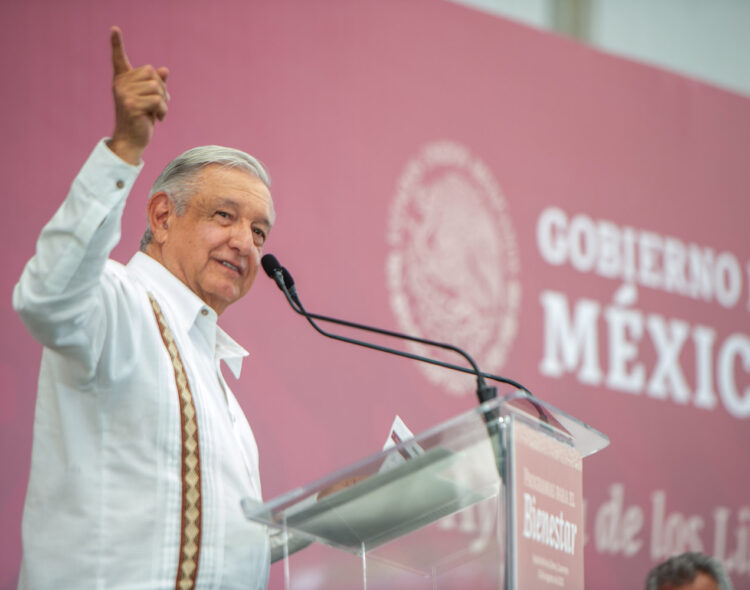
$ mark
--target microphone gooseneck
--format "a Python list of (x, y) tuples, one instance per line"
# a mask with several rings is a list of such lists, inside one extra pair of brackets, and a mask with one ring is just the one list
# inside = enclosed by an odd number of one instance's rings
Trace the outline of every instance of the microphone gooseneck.
[[(267, 275), (274, 280), (295, 312), (305, 317), (312, 327), (323, 336), (336, 340), (457, 371), (475, 375), (477, 379), (477, 395), (480, 405), (495, 398), (497, 394), (497, 387), (488, 386), (485, 379), (508, 384), (527, 394), (531, 405), (537, 410), (539, 418), (545, 423), (549, 423), (549, 417), (543, 407), (537, 403), (532, 393), (520, 383), (508, 378), (482, 372), (472, 357), (464, 351), (456, 346), (340, 319), (307, 312), (299, 299), (291, 273), (271, 254), (265, 254), (262, 259), (262, 266)], [(322, 321), (360, 330), (436, 347), (452, 351), (462, 356), (472, 366), (469, 368), (351, 338), (328, 332), (320, 327), (314, 320)], [(496, 460), (496, 467), (502, 482), (507, 483), (507, 464), (505, 444), (503, 443), (498, 408), (488, 409), (482, 411)]]
[[(312, 313), (306, 311), (300, 301), (291, 273), (271, 254), (265, 254), (262, 259), (261, 264), (267, 275), (274, 280), (279, 288), (285, 295), (289, 304), (296, 313), (304, 316), (315, 330), (327, 337), (337, 340), (415, 360), (474, 375), (477, 377), (477, 394), (481, 404), (497, 396), (497, 388), (487, 385), (485, 379), (508, 384), (531, 395), (530, 391), (514, 380), (480, 371), (479, 367), (470, 355), (454, 345), (430, 340), (393, 331)], [(315, 320), (331, 323), (400, 339), (449, 350), (462, 356), (470, 364), (471, 368), (464, 367), (430, 358), (353, 339), (328, 332), (316, 324)]]

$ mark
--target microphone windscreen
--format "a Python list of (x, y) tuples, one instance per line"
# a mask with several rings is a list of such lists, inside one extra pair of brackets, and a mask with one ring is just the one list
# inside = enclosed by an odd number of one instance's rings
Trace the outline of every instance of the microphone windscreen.
[(264, 270), (269, 277), (273, 279), (276, 271), (281, 269), (281, 265), (274, 255), (270, 254), (265, 254), (261, 260), (261, 264)]

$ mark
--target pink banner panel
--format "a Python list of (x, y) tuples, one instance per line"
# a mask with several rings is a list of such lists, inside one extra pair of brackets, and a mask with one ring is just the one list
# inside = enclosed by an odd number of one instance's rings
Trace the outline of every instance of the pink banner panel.
[[(293, 274), (301, 297), (308, 310), (453, 343), (470, 351), (484, 371), (514, 378), (542, 398), (610, 436), (611, 446), (583, 462), (584, 555), (586, 588), (639, 588), (652, 565), (683, 550), (700, 550), (722, 559), (738, 588), (750, 587), (750, 477), (745, 458), (750, 441), (750, 255), (747, 156), (750, 151), (750, 100), (688, 79), (595, 52), (574, 42), (442, 1), (265, 1), (100, 3), (92, 0), (31, 0), (1, 4), (2, 44), (5, 214), (0, 221), (5, 254), (0, 365), (0, 521), (0, 590), (15, 588), (21, 556), (20, 525), (30, 461), (36, 382), (41, 351), (11, 309), (11, 292), (42, 230), (96, 141), (112, 130), (108, 26), (120, 25), (132, 63), (169, 66), (170, 110), (146, 153), (144, 170), (131, 194), (115, 259), (129, 261), (144, 229), (147, 190), (166, 162), (189, 147), (211, 143), (241, 148), (259, 157), (270, 170), (277, 220), (267, 246)], [(248, 296), (221, 316), (221, 325), (251, 352), (238, 382), (226, 373), (259, 442), (264, 497), (269, 499), (380, 450), (396, 412), (415, 433), (476, 405), (473, 378), (324, 339), (291, 311), (273, 282), (260, 275)], [(459, 364), (462, 358), (426, 348), (406, 349)], [(270, 588), (283, 588), (283, 572), (273, 566)]]

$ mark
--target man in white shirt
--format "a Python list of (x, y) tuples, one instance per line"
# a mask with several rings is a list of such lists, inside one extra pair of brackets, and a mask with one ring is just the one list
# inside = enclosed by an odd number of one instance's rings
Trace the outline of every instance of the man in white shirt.
[(130, 67), (118, 28), (111, 30), (116, 125), (111, 138), (99, 143), (76, 178), (64, 203), (41, 233), (34, 257), (29, 261), (14, 292), (13, 304), (32, 334), (44, 345), (35, 418), (31, 473), (23, 520), (23, 557), (19, 588), (266, 588), (270, 555), (266, 531), (243, 518), (239, 501), (246, 496), (260, 500), (257, 448), (249, 425), (218, 367), (222, 359), (236, 376), (246, 352), (217, 326), (217, 316), (248, 292), (258, 271), (262, 249), (274, 218), (268, 178), (260, 163), (245, 153), (215, 145), (188, 151), (168, 166), (156, 182), (147, 206), (149, 227), (139, 251), (126, 266), (107, 259), (119, 239), (124, 201), (142, 166), (141, 157), (152, 136), (155, 124), (167, 114), (166, 68)]

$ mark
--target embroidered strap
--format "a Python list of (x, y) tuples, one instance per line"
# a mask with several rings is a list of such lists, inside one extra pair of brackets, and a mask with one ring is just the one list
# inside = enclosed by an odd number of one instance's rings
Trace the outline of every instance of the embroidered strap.
[(201, 472), (197, 418), (190, 388), (184, 367), (172, 333), (167, 324), (161, 309), (153, 296), (149, 292), (149, 297), (159, 328), (161, 336), (173, 364), (180, 408), (182, 451), (181, 463), (182, 483), (181, 534), (178, 565), (175, 586), (175, 590), (192, 590), (195, 586), (198, 570), (201, 540)]

